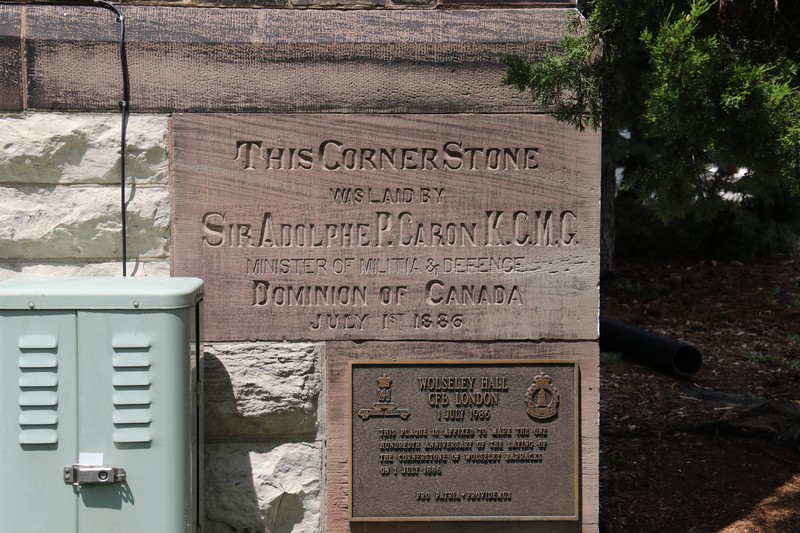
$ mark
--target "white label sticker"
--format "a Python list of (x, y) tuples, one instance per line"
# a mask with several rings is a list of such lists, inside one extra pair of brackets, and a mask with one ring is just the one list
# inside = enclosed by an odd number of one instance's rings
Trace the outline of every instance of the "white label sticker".
[(79, 455), (79, 459), (78, 464), (86, 466), (103, 466), (104, 453), (92, 453), (80, 452)]

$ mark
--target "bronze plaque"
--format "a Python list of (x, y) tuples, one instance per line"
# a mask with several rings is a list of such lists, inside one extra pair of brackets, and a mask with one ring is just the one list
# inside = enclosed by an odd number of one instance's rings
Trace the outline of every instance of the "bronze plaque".
[(528, 520), (570, 521), (579, 520), (579, 395), (578, 370), (576, 362), (516, 360), (512, 361), (351, 362), (350, 520), (357, 521), (439, 521)]
[(599, 135), (579, 132), (542, 115), (192, 115), (173, 117), (174, 163), (172, 258), (174, 275), (202, 277), (206, 284), (206, 335), (208, 340), (278, 339), (343, 340), (383, 339), (474, 340), (517, 339), (596, 339), (599, 199)]

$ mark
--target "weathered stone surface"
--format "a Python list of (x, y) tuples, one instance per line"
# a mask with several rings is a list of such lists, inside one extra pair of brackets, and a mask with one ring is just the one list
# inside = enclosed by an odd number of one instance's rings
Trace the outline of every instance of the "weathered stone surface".
[(402, 6), (416, 7), (427, 6), (435, 6), (438, 0), (393, 0), (391, 5)]
[(118, 6), (134, 6), (132, 5), (144, 6), (148, 5), (155, 6), (172, 6), (184, 8), (189, 5), (193, 7), (251, 8), (272, 7), (281, 7), (287, 5), (287, 0), (193, 0), (189, 1), (185, 0), (121, 0), (115, 3)]
[[(44, 263), (26, 260), (19, 260), (15, 261), (0, 261), (0, 281), (7, 279), (19, 277), (64, 277), (121, 276), (121, 262), (84, 263), (79, 261), (72, 263), (57, 262), (49, 263)], [(170, 267), (168, 259), (158, 259), (127, 261), (127, 275), (133, 277), (170, 277)]]
[(176, 114), (173, 118), (174, 158), (172, 261), (176, 275), (201, 277), (206, 283), (207, 339), (215, 341), (260, 340), (406, 339), (451, 340), (546, 339), (596, 339), (597, 330), (600, 138), (595, 132), (579, 132), (546, 116), (527, 114), (438, 115), (231, 115), (217, 114)]
[(21, 31), (21, 6), (0, 5), (0, 109), (22, 109), (21, 77), (20, 39)]
[(308, 7), (317, 6), (329, 8), (361, 8), (382, 7), (386, 6), (386, 0), (292, 0), (292, 5), (299, 7)]
[[(0, 116), (0, 184), (119, 184), (120, 174), (119, 165), (121, 117), (117, 114), (94, 114), (88, 115), (42, 113), (38, 114)], [(167, 116), (135, 115), (129, 119), (126, 138), (126, 183), (139, 185), (166, 184), (168, 172), (166, 140), (168, 121)]]
[[(276, 10), (125, 7), (133, 111), (402, 112), (524, 112), (542, 109), (526, 95), (499, 83), (506, 69), (498, 57), (505, 51), (532, 60), (555, 48), (567, 29), (567, 9), (463, 10)], [(31, 109), (53, 109), (116, 110), (121, 90), (115, 22), (109, 14), (89, 7), (32, 6), (27, 6), (26, 105)]]
[[(27, 275), (86, 276), (119, 274), (120, 241), (119, 154), (120, 116), (115, 114), (72, 115), (53, 113), (0, 116), (0, 278)], [(129, 122), (127, 139), (128, 149), (126, 172), (128, 207), (128, 255), (130, 275), (170, 275), (167, 265), (169, 229), (168, 170), (166, 139), (169, 119), (164, 116), (133, 116)]]
[(321, 389), (320, 360), (323, 345), (311, 343), (218, 343), (207, 345), (205, 371), (205, 417), (206, 435), (212, 438), (258, 438), (285, 439), (308, 438), (317, 432), (319, 394)]
[[(527, 96), (499, 84), (504, 68), (497, 58), (502, 50), (533, 59), (556, 46), (566, 28), (565, 9), (348, 11), (134, 8), (126, 5), (134, 114), (145, 110), (412, 113), (506, 113), (542, 111)], [(346, 519), (346, 453), (342, 363), (350, 358), (568, 357), (581, 360), (582, 383), (583, 529), (589, 532), (597, 528), (597, 379), (595, 343), (476, 343), (465, 353), (460, 343), (420, 343), (417, 339), (395, 348), (386, 343), (338, 343), (336, 365), (328, 375), (327, 392), (335, 399), (322, 408), (320, 368), (326, 345), (306, 343), (241, 343), (209, 346), (207, 356), (206, 530), (215, 533), (351, 531)], [(48, 114), (0, 118), (0, 278), (21, 275), (119, 275), (119, 238), (117, 173), (119, 114), (101, 116)], [(19, 6), (0, 6), (0, 109), (63, 109), (116, 111), (121, 91), (115, 21), (109, 12), (92, 8), (27, 5), (27, 27), (19, 25)], [(141, 262), (130, 262), (129, 274), (168, 275), (169, 207), (167, 201), (166, 118), (133, 116), (130, 124), (128, 172), (135, 186), (131, 195), (130, 255), (141, 253)], [(321, 505), (322, 439), (329, 441), (327, 501)], [(389, 6), (435, 4), (424, 0), (385, 0)], [(484, 532), (483, 526), (444, 526), (442, 530)], [(151, 131), (138, 138), (139, 120), (153, 120)], [(25, 63), (20, 61), (20, 34), (26, 35)], [(533, 528), (564, 531), (558, 525), (538, 524)], [(330, 518), (324, 528), (320, 518), (323, 505)], [(330, 434), (318, 429), (326, 423), (336, 426)], [(529, 531), (529, 524), (512, 524), (516, 531)], [(342, 7), (356, 7), (357, 1), (341, 0)], [(254, 0), (250, 5), (269, 5), (271, 0)], [(365, 0), (363, 4), (384, 4), (384, 0)]]
[(274, 445), (247, 443), (212, 443), (206, 445), (205, 468), (205, 482), (206, 532), (211, 533), (316, 533), (321, 531), (319, 497), (322, 461), (322, 449), (319, 443), (296, 442)]
[[(3, 259), (54, 259), (77, 258), (85, 260), (118, 258), (121, 250), (119, 191), (116, 187), (81, 187), (25, 186), (16, 188), (0, 187), (0, 248)], [(169, 234), (169, 197), (165, 187), (152, 188), (138, 188), (128, 194), (127, 230), (128, 256), (167, 258)]]

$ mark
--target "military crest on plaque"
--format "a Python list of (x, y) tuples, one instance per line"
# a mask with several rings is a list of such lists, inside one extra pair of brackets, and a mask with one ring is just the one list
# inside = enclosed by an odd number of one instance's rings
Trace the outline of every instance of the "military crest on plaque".
[(364, 420), (374, 416), (387, 417), (399, 417), (405, 421), (411, 414), (408, 409), (398, 409), (396, 405), (392, 401), (392, 379), (385, 373), (377, 378), (378, 387), (376, 389), (378, 401), (374, 402), (371, 409), (359, 409), (357, 415)]
[(537, 420), (547, 420), (557, 415), (559, 403), (559, 394), (557, 389), (552, 383), (551, 377), (540, 372), (534, 379), (534, 383), (527, 389), (526, 396), (526, 403), (528, 415)]

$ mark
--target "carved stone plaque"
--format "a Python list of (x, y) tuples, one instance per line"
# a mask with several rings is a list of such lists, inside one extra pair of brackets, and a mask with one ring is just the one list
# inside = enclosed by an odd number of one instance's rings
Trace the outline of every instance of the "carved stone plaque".
[(574, 521), (579, 519), (579, 397), (578, 368), (575, 362), (518, 360), (512, 361), (355, 362), (351, 362), (350, 519), (354, 521), (447, 521), (522, 520)]
[(178, 115), (174, 117), (173, 274), (198, 276), (206, 281), (206, 335), (209, 340), (278, 339), (419, 339), (444, 340), (545, 339), (596, 339), (599, 200), (599, 137), (593, 133), (580, 133), (543, 115)]

